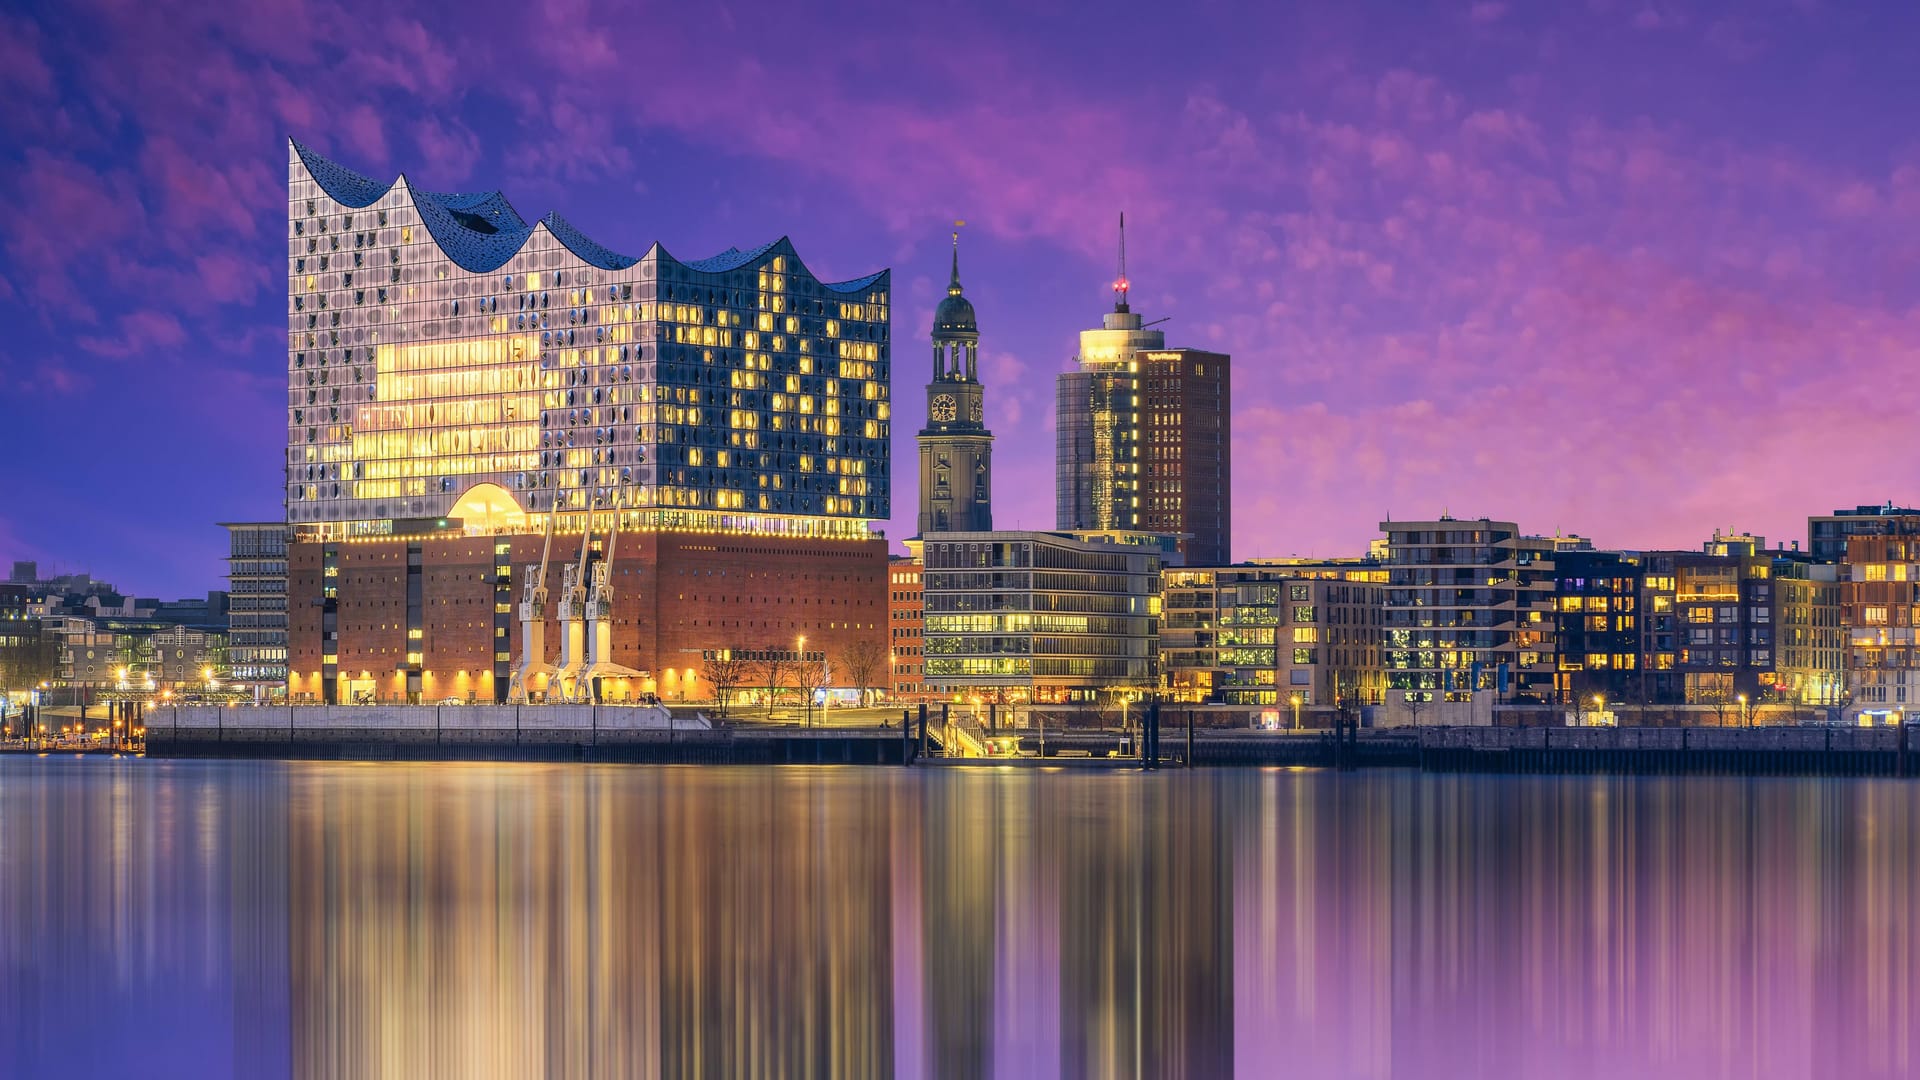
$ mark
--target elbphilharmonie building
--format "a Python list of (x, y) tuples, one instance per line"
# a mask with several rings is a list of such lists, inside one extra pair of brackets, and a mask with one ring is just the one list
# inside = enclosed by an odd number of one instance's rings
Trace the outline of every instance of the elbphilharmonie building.
[(687, 262), (656, 244), (640, 257), (616, 254), (553, 213), (530, 224), (498, 191), (450, 194), (419, 191), (403, 176), (389, 183), (369, 179), (290, 141), (288, 241), (289, 394), (286, 504), (289, 523), (334, 535), (378, 533), (396, 519), (507, 514), (618, 508), (640, 527), (660, 524), (811, 535), (852, 534), (889, 515), (889, 277), (885, 270), (845, 282), (821, 282), (785, 239)]
[[(819, 280), (786, 239), (685, 262), (657, 243), (638, 258), (610, 251), (554, 213), (530, 223), (497, 191), (445, 195), (362, 176), (290, 140), (288, 162), (287, 699), (297, 702), (474, 702), (553, 699), (552, 671), (576, 698), (595, 670), (593, 700), (711, 700), (717, 692), (704, 661), (718, 652), (822, 658), (884, 647), (886, 543), (871, 526), (890, 517), (889, 273), (835, 282)], [(581, 609), (606, 640), (587, 661), (550, 645), (581, 631)], [(804, 678), (828, 678), (822, 663)]]

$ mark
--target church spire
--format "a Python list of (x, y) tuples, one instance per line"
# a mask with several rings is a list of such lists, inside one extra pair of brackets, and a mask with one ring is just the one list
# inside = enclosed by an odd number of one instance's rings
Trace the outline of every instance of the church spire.
[(964, 225), (964, 221), (955, 221), (956, 228), (952, 235), (953, 239), (952, 268), (948, 290), (948, 294), (954, 296), (962, 295), (962, 287), (958, 267), (958, 226)]
[(964, 294), (959, 270), (958, 235), (965, 221), (954, 221), (948, 291), (937, 303), (931, 328), (932, 378), (927, 385), (927, 426), (918, 433), (920, 457), (920, 501), (918, 531), (921, 536), (952, 532), (983, 532), (992, 531), (990, 476), (993, 435), (985, 426), (984, 388), (979, 380), (978, 359), (979, 328), (972, 303)]

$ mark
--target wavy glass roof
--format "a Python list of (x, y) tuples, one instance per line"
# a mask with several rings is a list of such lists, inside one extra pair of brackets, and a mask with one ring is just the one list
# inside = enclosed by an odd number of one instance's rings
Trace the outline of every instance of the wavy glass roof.
[[(584, 263), (608, 270), (625, 270), (641, 260), (617, 253), (592, 239), (554, 212), (529, 225), (500, 191), (457, 193), (432, 193), (413, 188), (404, 174), (386, 185), (324, 158), (296, 140), (291, 144), (314, 181), (336, 202), (355, 209), (372, 205), (402, 183), (429, 234), (449, 259), (470, 272), (485, 273), (498, 269), (520, 251), (537, 228), (544, 227)], [(788, 238), (783, 237), (745, 252), (735, 246), (706, 259), (679, 261), (656, 242), (659, 257), (702, 273), (724, 273), (747, 266), (776, 249), (800, 261)], [(826, 288), (841, 293), (858, 293), (887, 277), (887, 270), (849, 281), (820, 283)]]

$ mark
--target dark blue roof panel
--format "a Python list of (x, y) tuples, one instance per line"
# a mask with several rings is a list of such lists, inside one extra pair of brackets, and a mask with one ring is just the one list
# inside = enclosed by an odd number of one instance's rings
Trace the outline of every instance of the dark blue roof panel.
[(356, 209), (371, 205), (390, 189), (391, 184), (383, 184), (319, 156), (295, 140), (293, 146), (310, 174), (326, 193), (337, 202)]
[[(486, 273), (500, 268), (522, 249), (537, 225), (529, 225), (501, 192), (431, 193), (409, 187), (412, 201), (430, 235), (450, 259), (469, 272)], [(291, 144), (308, 172), (332, 200), (354, 209), (370, 206), (392, 190), (393, 183), (383, 184), (322, 157), (296, 140)], [(588, 264), (607, 270), (624, 270), (640, 260), (601, 246), (559, 215), (552, 212), (540, 221), (565, 247)], [(733, 247), (710, 258), (680, 263), (687, 268), (701, 273), (724, 273), (752, 264), (776, 249), (801, 261), (785, 237), (749, 250)], [(887, 277), (886, 270), (851, 281), (822, 284), (829, 290), (844, 293), (861, 292)], [(661, 248), (662, 258), (674, 258)]]
[(835, 283), (821, 282), (822, 286), (831, 291), (842, 293), (857, 293), (865, 291), (876, 283), (888, 277), (888, 272), (884, 270), (861, 278)]
[(556, 213), (549, 213), (543, 221), (556, 238), (573, 253), (587, 263), (607, 270), (622, 270), (633, 265), (638, 259), (614, 252), (592, 240), (570, 223)]
[(720, 273), (729, 272), (754, 262), (781, 244), (781, 240), (776, 240), (749, 251), (743, 251), (736, 247), (731, 247), (716, 255), (703, 259), (681, 262), (684, 267), (704, 273)]
[[(533, 230), (494, 192), (497, 202), (415, 191), (414, 203), (423, 223), (443, 252), (458, 265), (472, 273), (490, 272), (507, 263), (524, 245)], [(478, 208), (473, 210), (458, 209), (464, 205)]]

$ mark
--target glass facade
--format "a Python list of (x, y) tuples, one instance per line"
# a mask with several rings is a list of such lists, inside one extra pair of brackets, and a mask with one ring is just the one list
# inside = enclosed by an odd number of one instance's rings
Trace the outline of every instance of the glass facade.
[(1179, 537), (1178, 548), (1190, 565), (1225, 565), (1231, 557), (1230, 355), (1166, 347), (1163, 332), (1143, 327), (1141, 316), (1122, 309), (1105, 315), (1102, 328), (1080, 333), (1079, 370), (1059, 375), (1056, 384), (1056, 526), (1063, 531), (1152, 531)]
[(870, 521), (889, 517), (889, 276), (885, 271), (853, 281), (825, 284), (808, 272), (787, 240), (687, 263), (657, 245), (637, 259), (603, 249), (554, 214), (528, 225), (498, 193), (446, 195), (414, 191), (404, 177), (384, 186), (290, 144), (289, 178), (287, 522), (327, 535), (380, 534), (396, 519), (437, 518), (482, 505), (462, 497), (483, 489), (506, 526), (526, 527), (529, 512), (620, 508), (624, 525), (860, 536)]
[(1387, 569), (1377, 562), (1335, 562), (1168, 569), (1165, 573), (1160, 653), (1167, 694), (1174, 701), (1241, 706), (1297, 705), (1318, 724), (1338, 708), (1381, 704), (1385, 688), (1381, 656), (1381, 627)]
[(1495, 691), (1502, 700), (1548, 702), (1553, 699), (1556, 646), (1554, 638), (1555, 553), (1591, 546), (1578, 538), (1522, 537), (1514, 523), (1444, 518), (1435, 521), (1381, 523), (1388, 540), (1389, 585), (1385, 599), (1383, 655), (1391, 697), (1405, 702), (1468, 701), (1479, 691)]
[(928, 691), (947, 692), (986, 688), (1016, 691), (1014, 698), (1042, 702), (1092, 700), (1103, 690), (1151, 691), (1157, 685), (1161, 555), (1136, 546), (1080, 540), (1058, 534), (993, 532), (943, 535), (924, 543), (924, 681)]
[(1056, 526), (1062, 530), (1133, 530), (1141, 528), (1141, 447), (1140, 352), (1165, 349), (1164, 332), (1143, 328), (1141, 315), (1117, 310), (1104, 316), (1102, 328), (1080, 332), (1079, 370), (1058, 376), (1056, 404)]
[(228, 563), (229, 593), (228, 677), (235, 681), (256, 685), (269, 692), (286, 684), (288, 651), (288, 528), (284, 523), (223, 523), (231, 536)]

